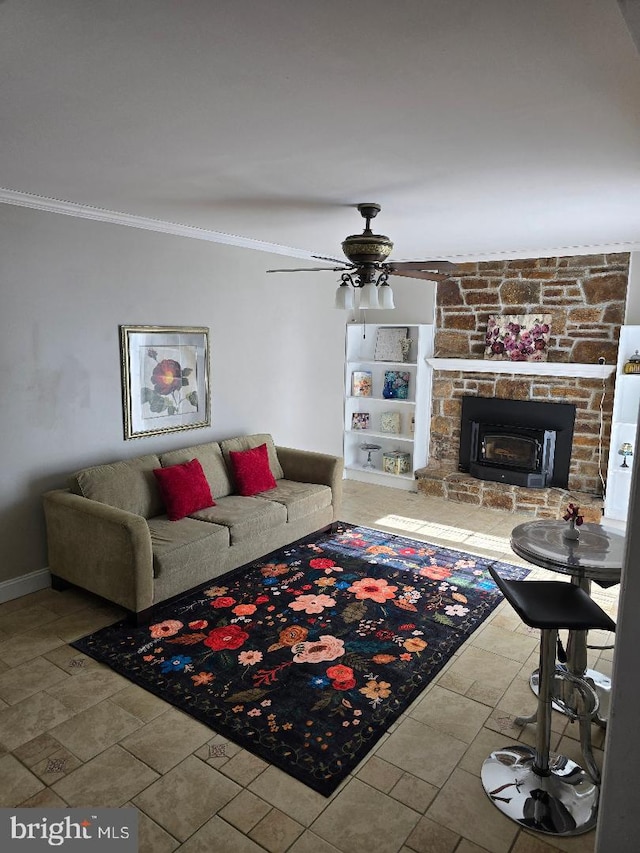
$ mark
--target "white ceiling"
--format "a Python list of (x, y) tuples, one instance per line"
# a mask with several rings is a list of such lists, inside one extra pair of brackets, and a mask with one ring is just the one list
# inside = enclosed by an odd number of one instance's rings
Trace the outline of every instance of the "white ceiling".
[(363, 228), (354, 204), (371, 200), (383, 205), (374, 228), (395, 240), (394, 259), (542, 254), (555, 250), (619, 245), (620, 249), (640, 248), (640, 59), (620, 7), (633, 19), (637, 0), (632, 0), (497, 0), (39, 0), (0, 0), (0, 185), (14, 191), (232, 234), (293, 248), (292, 256), (317, 252), (339, 257), (342, 238)]

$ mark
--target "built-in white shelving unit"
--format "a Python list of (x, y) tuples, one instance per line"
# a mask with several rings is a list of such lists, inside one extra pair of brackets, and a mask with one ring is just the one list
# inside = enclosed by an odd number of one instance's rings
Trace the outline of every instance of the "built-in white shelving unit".
[[(428, 455), (428, 440), (430, 420), (432, 370), (426, 360), (433, 352), (433, 325), (396, 323), (392, 324), (349, 324), (346, 328), (344, 431), (345, 478), (411, 490), (416, 490), (414, 470), (426, 465)], [(382, 328), (406, 328), (412, 342), (407, 361), (378, 361), (374, 359), (377, 331)], [(409, 390), (407, 400), (383, 397), (384, 374), (388, 370), (405, 371), (409, 374)], [(410, 454), (410, 471), (405, 474), (393, 474), (382, 471), (383, 453), (396, 450)], [(352, 396), (352, 378), (354, 371), (369, 371), (372, 375), (372, 395), (367, 397)], [(397, 412), (400, 416), (400, 432), (396, 434), (381, 431), (381, 415), (388, 412)], [(369, 429), (352, 429), (353, 413), (369, 413)], [(366, 468), (367, 453), (359, 447), (364, 443), (378, 444), (382, 448), (371, 454), (375, 468)]]
[(611, 433), (611, 438), (605, 502), (605, 518), (626, 522), (627, 516), (631, 481), (632, 459), (627, 460), (630, 467), (622, 467), (623, 458), (617, 453), (624, 442), (629, 442), (633, 447), (633, 454), (639, 452), (636, 442), (638, 426), (638, 415), (640, 403), (640, 374), (624, 374), (624, 365), (635, 352), (640, 350), (640, 325), (627, 325), (621, 327)]

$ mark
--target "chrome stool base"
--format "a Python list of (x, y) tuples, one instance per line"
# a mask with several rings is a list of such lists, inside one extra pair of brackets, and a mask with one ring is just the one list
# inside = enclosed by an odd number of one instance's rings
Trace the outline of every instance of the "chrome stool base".
[[(592, 685), (595, 691), (599, 701), (599, 706), (597, 711), (594, 716), (593, 722), (597, 724), (602, 728), (606, 728), (609, 716), (610, 699), (612, 687), (611, 679), (598, 671), (591, 669), (587, 669), (583, 675), (583, 679)], [(530, 686), (533, 693), (537, 696), (539, 689), (539, 670), (535, 669), (530, 676)], [(565, 708), (554, 700), (553, 705), (553, 709), (561, 713), (566, 713)]]
[(594, 718), (594, 722), (605, 728), (609, 718), (612, 683), (610, 678), (596, 670), (591, 669), (587, 669), (584, 675), (584, 679), (591, 683), (594, 688), (599, 700), (599, 707), (597, 713)]
[[(599, 696), (590, 682), (572, 675), (564, 666), (556, 664), (551, 680), (550, 698), (553, 709), (567, 716), (573, 721), (578, 721), (580, 730), (580, 742), (586, 771), (597, 785), (601, 782), (601, 774), (593, 754), (590, 731), (591, 722), (595, 721), (599, 708)], [(528, 717), (520, 717), (515, 720), (516, 725), (524, 725), (537, 721), (537, 711)], [(530, 683), (534, 692), (538, 693), (539, 669), (533, 673)], [(535, 690), (532, 684), (535, 680)]]
[(567, 757), (549, 754), (549, 775), (541, 775), (534, 769), (535, 749), (520, 744), (496, 750), (484, 761), (481, 771), (481, 780), (485, 791), (495, 806), (506, 816), (528, 829), (551, 835), (570, 836), (588, 832), (596, 826), (599, 788), (581, 767)]

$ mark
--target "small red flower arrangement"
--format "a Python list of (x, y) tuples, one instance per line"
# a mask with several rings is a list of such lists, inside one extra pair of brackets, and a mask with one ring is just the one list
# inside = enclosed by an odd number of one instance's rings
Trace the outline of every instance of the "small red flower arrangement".
[(566, 511), (563, 516), (563, 520), (567, 521), (572, 522), (578, 527), (582, 525), (584, 520), (583, 517), (579, 513), (580, 506), (570, 503), (569, 503)]

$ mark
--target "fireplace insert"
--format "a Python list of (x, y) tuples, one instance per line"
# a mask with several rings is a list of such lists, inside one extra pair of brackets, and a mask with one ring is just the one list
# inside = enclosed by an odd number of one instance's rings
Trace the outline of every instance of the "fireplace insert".
[(465, 396), (462, 400), (459, 470), (467, 472), (479, 479), (513, 484), (531, 488), (556, 486), (567, 488), (576, 409), (573, 404), (510, 400), (506, 399)]
[(554, 459), (556, 431), (531, 428), (482, 423), (474, 420), (471, 425), (471, 449), (469, 471), (473, 476), (482, 479), (515, 484), (531, 488), (545, 488), (551, 481)]

